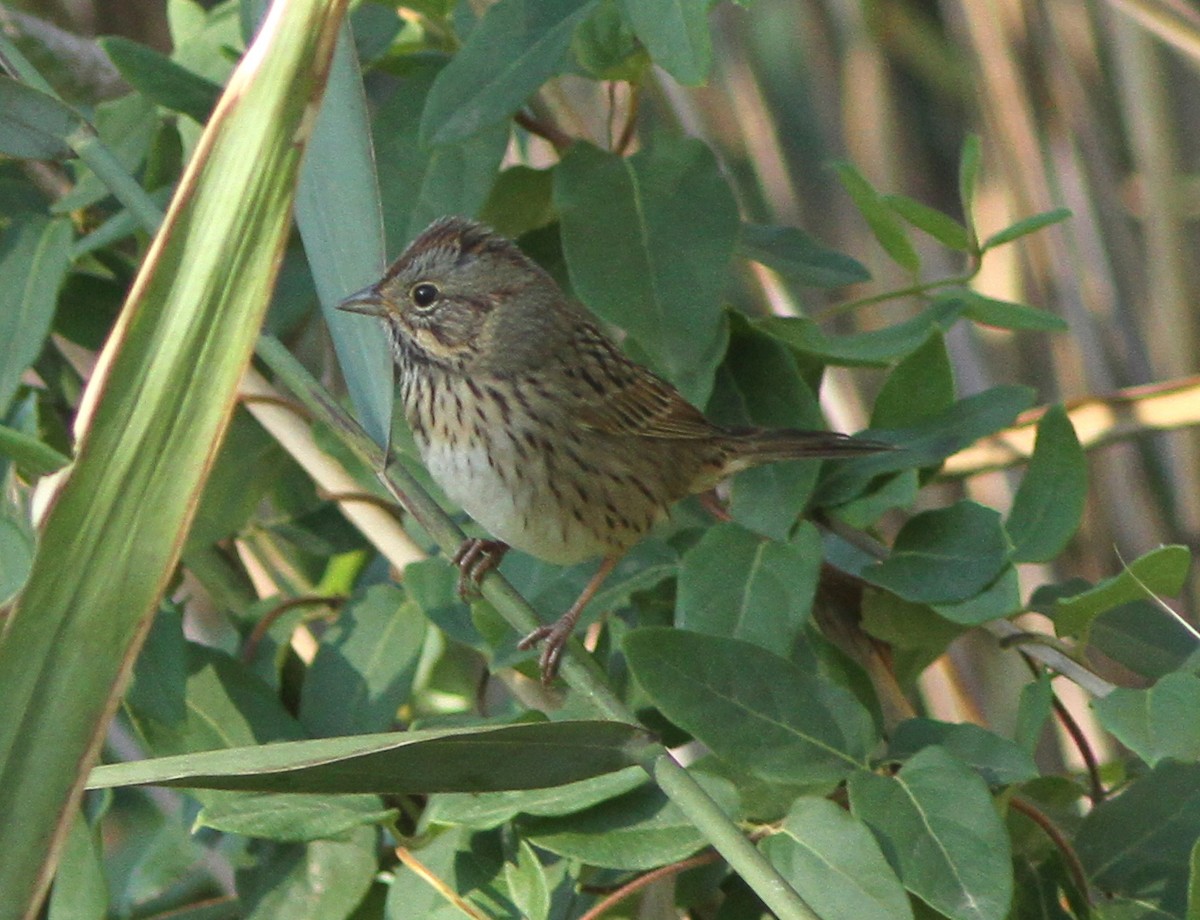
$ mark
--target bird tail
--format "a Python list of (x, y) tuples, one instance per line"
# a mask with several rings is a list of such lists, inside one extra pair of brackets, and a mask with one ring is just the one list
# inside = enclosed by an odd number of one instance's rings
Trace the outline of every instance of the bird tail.
[(729, 452), (725, 475), (768, 463), (800, 459), (845, 458), (895, 450), (894, 445), (834, 432), (813, 430), (754, 428), (738, 428), (729, 430), (728, 448)]

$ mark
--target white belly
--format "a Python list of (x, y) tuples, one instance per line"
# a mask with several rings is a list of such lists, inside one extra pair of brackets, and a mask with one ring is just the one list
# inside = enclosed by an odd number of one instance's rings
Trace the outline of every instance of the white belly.
[(521, 470), (521, 482), (514, 476), (502, 477), (488, 461), (488, 454), (482, 447), (459, 444), (452, 447), (443, 442), (439, 444), (421, 444), (422, 459), (433, 478), (453, 501), (494, 537), (515, 548), (556, 564), (572, 564), (609, 553), (612, 549), (557, 506), (547, 484), (545, 466), (537, 459), (522, 462), (512, 458), (496, 466)]

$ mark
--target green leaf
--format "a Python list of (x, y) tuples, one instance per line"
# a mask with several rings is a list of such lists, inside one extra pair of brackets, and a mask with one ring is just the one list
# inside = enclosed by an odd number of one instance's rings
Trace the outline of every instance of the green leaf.
[[(497, 176), (487, 199), (480, 211), (480, 219), (504, 236), (515, 239), (528, 232), (548, 226), (557, 220), (553, 204), (553, 171), (549, 169), (537, 169), (519, 164), (506, 169)], [(461, 209), (455, 213), (464, 213)]]
[(1057, 602), (1052, 614), (1057, 634), (1061, 636), (1076, 636), (1085, 634), (1096, 617), (1105, 611), (1134, 600), (1142, 600), (1154, 595), (1175, 596), (1182, 588), (1190, 565), (1191, 555), (1187, 547), (1176, 545), (1160, 547), (1133, 561), (1119, 574), (1103, 581), (1088, 590)]
[[(502, 565), (501, 571), (518, 592), (527, 599), (545, 622), (549, 622), (561, 615), (579, 596), (596, 571), (597, 563), (593, 560), (570, 568), (543, 562), (527, 554), (509, 553)], [(582, 622), (587, 622), (602, 612), (614, 610), (628, 604), (634, 592), (649, 590), (677, 572), (678, 554), (670, 545), (661, 540), (651, 537), (643, 540), (623, 556), (591, 601)], [(501, 624), (503, 642), (507, 643), (507, 654), (499, 654), (492, 665), (529, 661), (530, 653), (516, 650), (518, 638), (507, 625)]]
[(623, 0), (623, 8), (638, 38), (646, 47), (654, 61), (685, 86), (698, 86), (705, 82), (712, 65), (713, 52), (708, 20), (710, 0)]
[(1200, 920), (1200, 839), (1192, 848), (1189, 864), (1187, 895), (1187, 907), (1186, 920)]
[(938, 657), (951, 642), (965, 632), (965, 628), (938, 615), (928, 606), (906, 601), (890, 593), (868, 587), (864, 592), (863, 609), (863, 628), (871, 635), (900, 650), (929, 648), (934, 658)]
[(104, 920), (108, 917), (109, 895), (105, 877), (99, 826), (90, 827), (82, 814), (77, 814), (72, 824), (65, 845), (49, 903), (47, 920)]
[(1194, 716), (1200, 709), (1200, 678), (1190, 673), (1176, 673), (1165, 676), (1153, 687), (1143, 690), (1119, 688), (1092, 703), (1102, 725), (1153, 768), (1166, 758), (1192, 762), (1200, 760), (1200, 725)]
[(242, 915), (248, 920), (274, 920), (278, 918), (347, 917), (361, 901), (378, 871), (375, 828), (361, 828), (341, 840), (320, 840), (307, 844), (271, 845), (250, 868), (243, 869), (237, 873), (237, 888)]
[(919, 348), (934, 334), (949, 331), (965, 309), (962, 304), (943, 302), (909, 320), (872, 332), (841, 335), (828, 335), (811, 319), (792, 317), (769, 317), (756, 321), (755, 326), (798, 351), (823, 363), (841, 366), (886, 366), (907, 356)]
[[(686, 858), (706, 845), (707, 841), (703, 833), (656, 787), (644, 786), (577, 814), (519, 819), (517, 825), (520, 833), (536, 846), (561, 856), (600, 867), (628, 870), (647, 870)], [(698, 780), (728, 814), (736, 815), (737, 796), (732, 784), (726, 780), (696, 773)]]
[(233, 748), (96, 767), (88, 780), (88, 788), (134, 785), (158, 785), (267, 792), (370, 793), (416, 794), (443, 791), (479, 792), (503, 789), (526, 789), (560, 784), (617, 770), (636, 762), (636, 750), (647, 738), (641, 728), (612, 722), (563, 722), (484, 728), (428, 730), (283, 742), (253, 747)]
[(1013, 733), (1015, 743), (1031, 755), (1035, 752), (1037, 744), (1052, 710), (1054, 694), (1050, 673), (1043, 673), (1037, 680), (1022, 687)]
[(957, 289), (943, 294), (938, 298), (962, 300), (967, 306), (962, 316), (980, 324), (1003, 329), (1052, 332), (1066, 331), (1068, 327), (1066, 321), (1052, 313), (1023, 304), (993, 299), (968, 289)]
[(0, 75), (0, 154), (11, 157), (31, 159), (65, 159), (74, 155), (69, 138), (84, 126), (84, 118), (57, 98), (5, 75)]
[(673, 628), (638, 628), (627, 635), (623, 644), (633, 676), (665, 716), (708, 746), (718, 757), (770, 781), (831, 786), (862, 765), (876, 738), (871, 718), (851, 693), (753, 644)]
[(950, 249), (962, 252), (969, 251), (969, 234), (967, 228), (958, 221), (944, 213), (906, 196), (895, 194), (882, 195), (883, 202), (910, 224), (926, 233)]
[(641, 83), (650, 64), (650, 58), (623, 12), (620, 0), (603, 0), (576, 30), (572, 40), (571, 49), (575, 62), (590, 76), (598, 80), (623, 81), (636, 85)]
[(918, 752), (894, 777), (862, 772), (851, 775), (848, 788), (852, 814), (869, 824), (906, 889), (952, 920), (1004, 920), (1012, 900), (1013, 886), (1009, 839), (982, 779), (941, 747), (933, 746)]
[(1024, 782), (1037, 778), (1040, 774), (1032, 755), (1012, 741), (971, 723), (948, 723), (925, 718), (913, 718), (902, 722), (895, 730), (889, 744), (889, 756), (903, 760), (932, 745), (938, 745), (975, 771), (990, 787)]
[(960, 155), (958, 174), (960, 200), (972, 244), (977, 244), (977, 240), (973, 215), (974, 201), (981, 160), (981, 143), (978, 135), (969, 134), (964, 139)]
[[(730, 316), (730, 342), (718, 374), (707, 410), (711, 418), (723, 424), (734, 426), (754, 425), (813, 429), (825, 427), (818, 401), (801, 375), (796, 358), (784, 345), (750, 326), (739, 314)], [(787, 539), (807, 505), (820, 470), (820, 462), (805, 461), (770, 464), (741, 472), (732, 481), (728, 506), (733, 519), (749, 529), (780, 540)]]
[[(375, 152), (389, 252), (397, 253), (433, 221), (447, 214), (474, 215), (480, 213), (495, 183), (509, 137), (509, 126), (503, 122), (489, 126), (459, 141), (426, 148), (418, 142), (422, 113), (431, 98), (431, 88), (446, 66), (441, 60), (422, 61), (376, 109), (369, 136), (375, 138)], [(495, 226), (497, 231), (513, 237), (513, 227)], [(546, 180), (545, 201), (549, 199), (549, 173), (543, 173)]]
[(385, 824), (395, 819), (397, 810), (381, 808), (376, 796), (316, 795), (294, 794), (289, 795), (247, 793), (222, 797), (204, 806), (196, 816), (193, 830), (206, 827), (221, 831), (283, 842), (305, 842), (318, 839), (338, 837), (356, 828), (374, 824)]
[(738, 245), (738, 255), (765, 265), (789, 280), (802, 285), (824, 288), (833, 288), (869, 280), (871, 275), (862, 264), (849, 256), (825, 247), (808, 234), (794, 227), (742, 224)]
[(975, 596), (996, 579), (1008, 561), (1010, 549), (997, 512), (974, 502), (965, 500), (948, 507), (923, 512), (908, 520), (896, 537), (890, 557), (863, 570), (862, 575), (865, 579), (910, 601), (928, 603), (961, 601)]
[(917, 469), (911, 469), (882, 477), (870, 486), (867, 492), (850, 501), (827, 509), (840, 520), (853, 528), (866, 529), (875, 525), (884, 514), (891, 510), (911, 507), (915, 501), (920, 487)]
[(876, 398), (871, 417), (871, 428), (903, 428), (946, 411), (954, 403), (954, 383), (953, 372), (942, 335), (934, 331), (925, 342), (899, 362), (888, 377)]
[(296, 220), (319, 299), (356, 415), (367, 432), (378, 444), (386, 443), (391, 426), (393, 395), (393, 367), (389, 346), (378, 325), (335, 308), (345, 296), (377, 280), (383, 272), (385, 253), (383, 230), (380, 218), (380, 196), (363, 85), (348, 27), (343, 23), (329, 73), (325, 97), (317, 116), (296, 192)]
[(461, 894), (476, 918), (517, 918), (521, 911), (509, 898), (504, 879), (505, 843), (500, 832), (468, 832), (452, 828), (438, 835), (422, 835), (412, 843), (413, 854), (428, 873), (428, 877), (411, 871), (397, 871), (388, 895), (385, 916), (390, 920), (404, 920), (408, 918), (429, 918), (433, 920), (461, 920), (465, 913), (458, 906), (447, 903), (445, 892), (428, 884), (431, 878), (446, 886), (447, 890)]
[(866, 826), (839, 806), (825, 799), (800, 797), (795, 801), (779, 832), (768, 837), (759, 845), (765, 854), (822, 920), (902, 920), (914, 916), (904, 889)]
[(676, 604), (677, 626), (694, 631), (745, 640), (787, 657), (809, 618), (822, 558), (820, 538), (814, 527), (806, 522), (798, 543), (781, 543), (765, 539), (733, 523), (719, 524), (706, 530), (700, 541), (682, 556)]
[(0, 425), (0, 456), (11, 458), (25, 473), (34, 476), (41, 476), (57, 471), (69, 463), (71, 459), (34, 437), (11, 427)]
[(15, 516), (5, 506), (0, 506), (0, 604), (4, 604), (11, 600), (24, 585), (28, 577), (35, 551), (35, 541), (29, 525)]
[(69, 221), (30, 217), (11, 223), (0, 238), (0, 276), (6, 280), (0, 287), (0, 413), (5, 412), (20, 384), (22, 375), (38, 356), (49, 333), (55, 310), (58, 291), (68, 272), (73, 232)]
[[(93, 119), (95, 132), (119, 165), (128, 174), (133, 176), (144, 161), (160, 124), (155, 104), (140, 94), (130, 94), (98, 104)], [(67, 215), (74, 211), (94, 205), (114, 192), (89, 166), (76, 165), (77, 182), (71, 191), (54, 201), (50, 210), (54, 215)], [(95, 141), (91, 131), (79, 131), (76, 136), (84, 143)], [(83, 149), (78, 139), (74, 144), (76, 151)]]
[(304, 129), (327, 62), (339, 9), (317, 0), (293, 0), (286, 14), (269, 17), (254, 52), (244, 58), (225, 107), (211, 122), (140, 273), (81, 410), (82, 431), (72, 472), (46, 515), (28, 583), (7, 619), (0, 651), (0, 765), (0, 886), (11, 914), (32, 913), (69, 826), (67, 819), (82, 793), (84, 774), (100, 745), (150, 616), (172, 574), (209, 465), (233, 408), (237, 387), (249, 360), (291, 224), (291, 193), (303, 151)]
[(150, 47), (119, 36), (101, 37), (98, 42), (125, 80), (139, 92), (156, 103), (174, 111), (186, 114), (201, 125), (206, 123), (221, 92), (221, 86), (175, 62)]
[(504, 868), (504, 874), (510, 894), (520, 911), (522, 917), (531, 920), (544, 920), (549, 916), (550, 902), (550, 890), (546, 872), (535, 851), (526, 840), (522, 839), (518, 843), (515, 863), (506, 861)]
[(459, 596), (457, 591), (458, 569), (445, 558), (439, 556), (411, 563), (405, 568), (404, 583), (409, 596), (418, 606), (426, 618), (451, 639), (472, 647), (482, 648), (481, 638), (477, 629), (471, 621), (470, 609)]
[(1091, 882), (1103, 890), (1119, 895), (1157, 900), (1166, 886), (1182, 893), (1187, 885), (1191, 852), (1200, 836), (1200, 766), (1166, 760), (1128, 786), (1120, 795), (1101, 802), (1085, 817), (1075, 838), (1076, 852)]
[(638, 767), (629, 767), (623, 770), (544, 789), (477, 793), (443, 793), (431, 796), (421, 819), (428, 825), (451, 824), (483, 829), (495, 828), (521, 814), (540, 816), (565, 815), (583, 811), (597, 804), (624, 794), (648, 782), (645, 771)]
[(376, 585), (369, 589), (366, 595), (344, 610), (336, 626), (325, 635), (308, 670), (301, 693), (300, 719), (310, 734), (319, 737), (385, 731), (393, 727), (400, 704), (409, 696), (428, 624), (416, 603), (405, 600), (404, 593), (393, 585)]
[(1071, 217), (1073, 212), (1066, 208), (1058, 208), (1050, 211), (1041, 213), (1019, 221), (986, 239), (981, 246), (983, 251), (1003, 245), (1044, 228), (1063, 221)]
[(883, 198), (853, 165), (845, 162), (832, 164), (843, 186), (866, 221), (873, 235), (892, 260), (910, 272), (915, 273), (920, 270), (920, 259), (905, 230)]
[(575, 144), (556, 169), (554, 199), (560, 213), (563, 245), (574, 291), (596, 314), (626, 330), (658, 369), (696, 405), (705, 404), (712, 385), (712, 376), (724, 350), (726, 330), (720, 303), (739, 226), (736, 203), (711, 151), (697, 140), (664, 140), (625, 159), (583, 143)]
[(996, 579), (979, 593), (965, 600), (952, 603), (935, 603), (930, 605), (938, 615), (952, 622), (972, 626), (1016, 614), (1023, 609), (1020, 590), (1020, 578), (1015, 566), (1007, 564)]
[(951, 642), (966, 631), (967, 627), (952, 623), (936, 614), (931, 607), (902, 600), (889, 592), (869, 588), (865, 595), (863, 627), (869, 634), (889, 643), (895, 652), (893, 665), (897, 680), (904, 686), (909, 686), (935, 661), (944, 654)]
[(1049, 408), (1039, 423), (1034, 452), (1015, 497), (1005, 527), (1014, 545), (1013, 560), (1017, 562), (1043, 562), (1051, 560), (1063, 550), (1080, 523), (1087, 491), (1087, 461), (1066, 411), (1060, 404)]
[[(814, 504), (836, 506), (859, 496), (877, 476), (903, 469), (933, 466), (979, 439), (1009, 426), (1019, 413), (1033, 405), (1033, 391), (1025, 387), (999, 386), (959, 401), (944, 411), (907, 428), (887, 432), (887, 440), (903, 449), (855, 459), (829, 466), (815, 493)], [(876, 437), (884, 432), (872, 431)]]
[(493, 124), (507, 120), (563, 64), (574, 30), (596, 4), (597, 0), (503, 0), (491, 6), (467, 37), (465, 44), (436, 79), (430, 91), (420, 127), (421, 143), (427, 147), (462, 140)]
[(1156, 679), (1189, 666), (1200, 654), (1200, 638), (1191, 626), (1153, 601), (1143, 599), (1124, 603), (1103, 612), (1093, 621), (1088, 636), (1089, 644), (1126, 668), (1151, 679)]

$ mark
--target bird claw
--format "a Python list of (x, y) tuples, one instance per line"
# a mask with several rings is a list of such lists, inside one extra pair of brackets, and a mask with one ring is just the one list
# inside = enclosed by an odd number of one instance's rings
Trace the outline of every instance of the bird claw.
[(565, 647), (573, 631), (574, 621), (565, 623), (561, 619), (550, 625), (542, 625), (520, 640), (517, 646), (518, 650), (526, 651), (544, 642), (539, 661), (542, 686), (549, 686), (558, 674), (559, 667)]
[(460, 569), (457, 588), (460, 599), (466, 600), (478, 594), (478, 589), (481, 579), (490, 571), (496, 568), (509, 548), (508, 544), (501, 541), (478, 538), (469, 538), (462, 543), (451, 558), (451, 562)]

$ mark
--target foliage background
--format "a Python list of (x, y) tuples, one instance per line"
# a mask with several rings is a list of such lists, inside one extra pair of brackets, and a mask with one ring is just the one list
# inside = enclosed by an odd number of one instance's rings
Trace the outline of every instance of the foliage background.
[[(1081, 467), (1065, 419), (1087, 447), (1088, 494), (1077, 535), (1042, 555), (972, 543), (955, 565), (990, 589), (1011, 557), (1020, 565), (1022, 609), (1020, 628), (1073, 641), (1087, 665), (1052, 686), (1062, 711), (1049, 720), (1050, 684), (977, 624), (1005, 606), (935, 613), (894, 569), (866, 599), (866, 630), (891, 644), (900, 694), (871, 681), (873, 657), (851, 663), (801, 616), (816, 585), (817, 529), (789, 527), (817, 472), (747, 477), (731, 494), (734, 523), (714, 526), (695, 508), (681, 508), (671, 532), (640, 547), (603, 606), (634, 609), (639, 630), (624, 645), (636, 682), (614, 652), (625, 628), (615, 620), (600, 644), (620, 696), (673, 746), (694, 735), (720, 756), (706, 770), (711, 793), (768, 840), (762, 848), (822, 916), (1191, 916), (1196, 773), (1194, 630), (1149, 599), (1171, 593), (1187, 617), (1195, 605), (1185, 549), (1197, 534), (1196, 420), (1193, 191), (1196, 23), (1188, 9), (1153, 2), (759, 3), (740, 6), (671, 5), (683, 19), (638, 20), (636, 4), (555, 4), (573, 73), (526, 68), (533, 101), (518, 124), (463, 122), (464, 110), (507, 111), (435, 77), (448, 56), (470, 74), (474, 6), (416, 3), (402, 20), (387, 6), (362, 3), (353, 16), (375, 139), (384, 228), (345, 239), (309, 220), (291, 242), (266, 324), (321, 380), (342, 393), (334, 347), (316, 308), (357, 286), (437, 214), (475, 212), (521, 242), (713, 414), (783, 424), (817, 419), (805, 385), (828, 362), (819, 405), (834, 428), (904, 427), (952, 395), (1022, 408), (1013, 384), (1033, 386), (1039, 406), (1065, 402), (1069, 412), (1048, 414), (1041, 476), (1021, 478), (1029, 425), (950, 458), (939, 476), (893, 482), (844, 518), (914, 556), (934, 528), (922, 511), (956, 508), (949, 546), (1001, 526), (965, 497), (1002, 513), (1014, 538), (1017, 487), (1033, 479), (1024, 504), (1068, 528)], [(315, 425), (315, 444), (351, 468), (343, 489), (315, 485), (301, 465), (313, 453), (238, 411), (106, 747), (106, 761), (366, 731), (503, 722), (548, 702), (514, 671), (513, 633), (489, 604), (459, 605), (442, 561), (416, 562), (396, 589), (376, 548), (399, 568), (432, 544), (420, 525), (364, 540), (340, 512), (360, 512), (373, 477), (328, 425)], [(571, 895), (576, 878), (601, 891), (698, 851), (705, 838), (626, 772), (567, 798), (321, 796), (317, 799), (127, 789), (91, 795), (67, 842), (50, 916), (418, 916), (452, 908), (422, 877), (442, 877), (479, 915), (581, 916), (600, 895)], [(0, 162), (5, 271), (30, 283), (6, 295), (7, 428), (67, 456), (79, 392), (148, 241), (86, 168), (47, 161)], [(34, 5), (2, 14), (54, 88), (93, 120), (123, 166), (163, 203), (242, 44), (236, 4), (207, 14), (181, 0), (164, 12), (151, 3)], [(853, 694), (888, 735), (887, 751), (847, 742), (842, 753), (904, 766), (907, 783), (861, 769), (837, 792), (844, 769), (801, 757), (806, 773), (780, 772), (707, 710), (687, 713), (689, 671), (653, 686), (673, 661), (717, 661), (720, 649), (643, 628), (671, 620), (769, 646), (802, 668), (761, 661), (775, 688), (797, 679), (794, 696)], [(972, 258), (923, 232), (895, 236), (904, 204), (888, 209), (828, 165), (849, 160), (881, 192), (907, 195), (961, 220), (960, 154), (968, 134), (981, 136), (982, 166), (970, 210), (981, 236), (1064, 205), (1073, 219), (986, 253), (971, 288), (999, 301), (1031, 303), (1070, 325), (1022, 312), (1018, 332), (964, 320), (877, 361), (863, 358), (864, 339), (815, 348), (810, 326), (720, 320), (723, 303), (752, 315), (815, 315), (827, 336), (886, 330), (938, 306), (938, 290), (845, 310), (854, 299), (911, 287), (913, 255), (927, 280), (959, 276)], [(663, 311), (675, 327), (638, 329), (646, 268), (622, 249), (626, 216), (598, 176), (625, 168), (612, 156), (580, 145), (557, 164), (565, 138), (638, 153), (631, 180), (651, 190), (672, 170), (704, 177), (691, 201), (662, 200), (664, 235), (691, 234), (671, 257), (693, 261)], [(758, 916), (751, 890), (717, 864), (683, 864), (643, 895), (642, 915)], [(901, 791), (926, 804), (953, 789), (952, 812), (1006, 817), (1002, 837), (935, 832), (953, 867), (978, 873), (947, 893), (936, 888), (955, 868), (908, 863)], [(870, 270), (869, 285), (812, 284), (812, 273), (856, 270), (833, 255), (741, 232), (741, 251), (799, 260), (801, 277), (737, 259), (726, 278), (703, 245), (736, 230), (736, 214), (751, 224), (800, 227)], [(20, 588), (32, 550), (31, 487), (55, 462), (22, 440), (7, 471), (5, 595)], [(135, 80), (156, 70), (127, 43), (102, 44), (139, 91), (130, 95), (86, 35), (119, 33), (170, 53), (206, 81)], [(504, 570), (544, 616), (563, 607), (585, 572), (557, 573), (516, 558)], [(865, 861), (844, 874), (893, 880), (817, 903), (804, 858), (829, 859), (839, 844)], [(364, 424), (378, 434), (385, 414), (346, 372)], [(764, 612), (744, 630), (713, 623), (737, 601)], [(989, 736), (901, 718), (908, 703), (930, 719), (987, 727)], [(333, 161), (358, 157), (353, 126), (333, 140)], [(334, 278), (306, 265), (318, 248), (352, 276)], [(61, 254), (61, 269), (29, 272), (47, 248)], [(656, 70), (637, 52), (625, 22), (652, 48)], [(356, 346), (333, 330), (344, 367)], [(1053, 583), (1075, 606), (1032, 590)], [(1092, 707), (1089, 692), (1125, 688)], [(49, 205), (71, 223), (43, 224)], [(594, 715), (573, 695), (567, 714)], [(384, 845), (375, 827), (398, 819)]]

